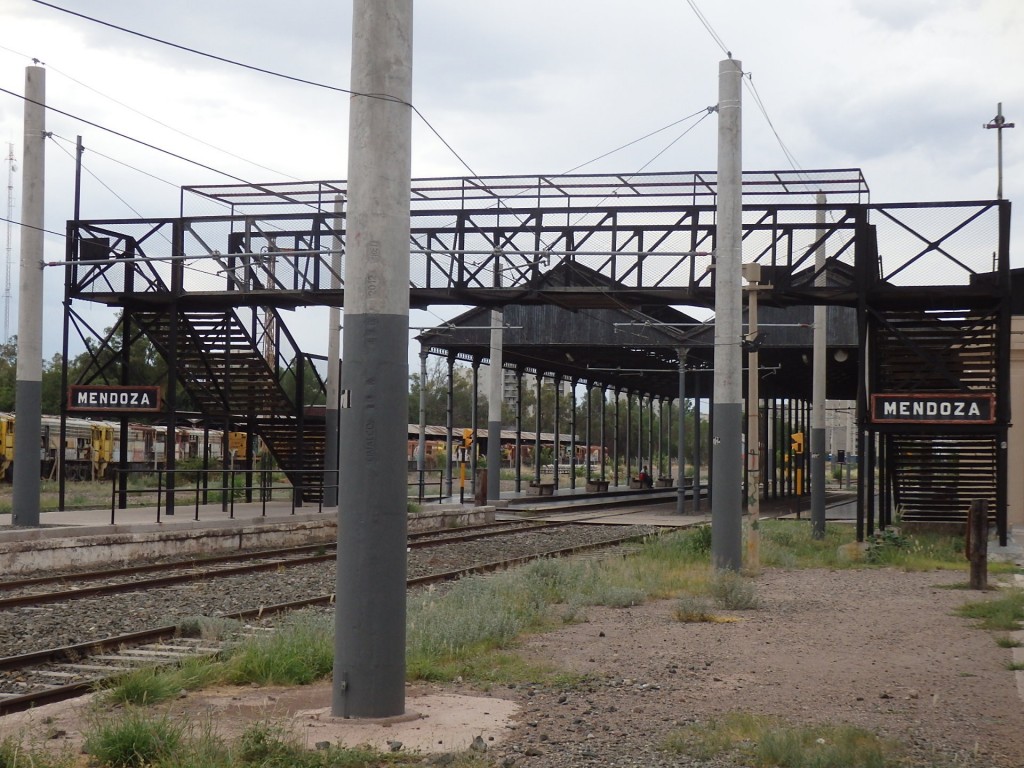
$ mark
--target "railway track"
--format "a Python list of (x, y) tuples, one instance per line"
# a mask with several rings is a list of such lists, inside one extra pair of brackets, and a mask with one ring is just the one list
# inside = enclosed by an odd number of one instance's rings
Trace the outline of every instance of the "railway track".
[[(96, 689), (101, 681), (143, 666), (176, 663), (188, 657), (220, 653), (222, 646), (197, 638), (182, 637), (179, 624), (170, 624), (145, 630), (121, 634), (0, 658), (0, 716), (44, 704), (75, 697)], [(539, 558), (563, 556), (617, 546), (650, 535), (650, 530), (633, 528), (622, 534), (602, 537), (598, 540), (545, 547), (535, 545), (526, 553), (434, 569), (410, 577), (408, 583), (411, 588), (516, 566)], [(237, 619), (243, 632), (260, 632), (261, 628), (245, 623), (305, 607), (330, 605), (335, 598), (332, 592), (322, 592), (298, 599), (221, 612), (215, 619)], [(572, 524), (547, 524), (520, 525), (515, 531), (501, 530), (463, 532), (432, 538), (426, 534), (415, 539), (417, 549), (455, 547), (488, 536), (543, 532), (547, 536), (559, 528), (572, 530)], [(130, 582), (125, 588), (139, 590), (138, 582)], [(498, 551), (509, 547), (505, 541), (493, 550)], [(334, 554), (317, 556), (332, 559)]]
[[(320, 543), (176, 561), (166, 561), (135, 566), (53, 574), (13, 580), (0, 581), (0, 611), (15, 607), (38, 605), (162, 587), (235, 575), (275, 570), (332, 561), (336, 555), (336, 543)], [(525, 532), (569, 524), (565, 522), (502, 522), (435, 531), (418, 532), (408, 535), (409, 550), (468, 541), (516, 532)], [(39, 587), (56, 587), (48, 591), (39, 591)], [(77, 585), (90, 582), (103, 582), (86, 586)], [(151, 577), (146, 575), (161, 572), (161, 576)]]

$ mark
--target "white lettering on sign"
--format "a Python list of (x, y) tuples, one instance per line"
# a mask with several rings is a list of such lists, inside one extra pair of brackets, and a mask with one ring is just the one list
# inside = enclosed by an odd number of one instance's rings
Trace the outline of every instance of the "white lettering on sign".
[(992, 394), (973, 394), (959, 395), (934, 393), (910, 395), (878, 394), (872, 395), (872, 420), (878, 422), (993, 423), (995, 422), (995, 400)]
[(138, 407), (147, 408), (154, 407), (155, 401), (152, 393), (133, 391), (129, 392), (121, 391), (77, 391), (75, 403), (80, 406), (117, 407)]
[(156, 411), (160, 409), (159, 388), (151, 386), (137, 387), (103, 387), (73, 386), (71, 390), (68, 405), (71, 410), (111, 410), (134, 411)]

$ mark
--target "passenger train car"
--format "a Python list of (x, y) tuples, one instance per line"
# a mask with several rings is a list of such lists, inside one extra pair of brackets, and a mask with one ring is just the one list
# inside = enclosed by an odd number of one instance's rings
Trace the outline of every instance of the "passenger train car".
[[(42, 479), (55, 479), (63, 463), (65, 477), (74, 480), (101, 480), (107, 478), (109, 465), (118, 462), (121, 453), (120, 426), (117, 422), (68, 417), (66, 421), (64, 447), (60, 448), (60, 416), (42, 416), (40, 435), (40, 469)], [(131, 422), (128, 426), (127, 455), (129, 468), (138, 471), (162, 469), (166, 455), (167, 426)], [(177, 427), (174, 439), (176, 461), (203, 458), (204, 430), (200, 427)], [(0, 413), (0, 480), (10, 481), (14, 455), (15, 416), (10, 413)], [(208, 432), (210, 462), (219, 463), (224, 455), (223, 434), (219, 429)], [(246, 433), (228, 432), (228, 456), (245, 456)]]

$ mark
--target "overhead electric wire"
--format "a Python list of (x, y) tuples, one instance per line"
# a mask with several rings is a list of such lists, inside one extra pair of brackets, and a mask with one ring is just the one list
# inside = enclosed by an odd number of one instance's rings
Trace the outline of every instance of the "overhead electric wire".
[[(441, 134), (416, 106), (402, 99), (388, 94), (364, 93), (283, 73), (249, 64), (173, 42), (118, 25), (41, 0), (32, 0), (38, 4), (129, 34), (160, 44), (227, 64), (290, 81), (349, 95), (376, 99), (393, 102), (408, 107), (438, 139), (445, 147), (474, 178), (481, 178), (477, 173)], [(241, 180), (226, 174), (236, 180)]]
[(666, 130), (706, 112), (706, 108), (698, 111), (677, 120), (627, 143), (567, 170), (559, 175), (567, 175), (629, 147)]
[(50, 105), (35, 101), (13, 91), (0, 87), (0, 92), (13, 96), (27, 102), (41, 106), (48, 110), (88, 125), (139, 145), (223, 176), (246, 185), (252, 185), (249, 181), (222, 170), (144, 141), (73, 114), (59, 109)]
[[(745, 72), (744, 83), (753, 98), (756, 105), (767, 123), (791, 168), (799, 174), (806, 176), (800, 164), (783, 140), (775, 126), (760, 95), (753, 83), (751, 72)], [(701, 11), (694, 0), (687, 0), (687, 3), (713, 40), (730, 59), (732, 56), (731, 52), (708, 20)], [(810, 185), (809, 176), (806, 181)]]
[(31, 229), (63, 238), (67, 235), (62, 232), (58, 232), (41, 227), (37, 227), (33, 225), (27, 224), (20, 221), (4, 217), (0, 217), (0, 221), (18, 226), (27, 229)]
[(302, 181), (296, 177), (244, 157), (172, 126), (98, 90), (63, 72), (52, 65), (47, 65), (48, 69), (54, 71), (75, 83), (152, 122), (164, 128), (216, 151), (258, 168), (294, 181)]
[[(146, 218), (142, 214), (116, 192), (82, 162), (81, 168), (106, 189), (140, 219)], [(63, 152), (75, 162), (75, 155), (55, 141), (54, 142), (57, 148)]]
[[(302, 180), (288, 174), (266, 166), (177, 128), (127, 104), (81, 81), (52, 65), (40, 61), (41, 65), (84, 88), (160, 126), (214, 150), (253, 166), (295, 181)], [(0, 44), (0, 48), (23, 58), (37, 60), (22, 52)]]
[(713, 27), (697, 6), (695, 0), (687, 0), (688, 4), (711, 37), (716, 42), (723, 52), (731, 58), (731, 54), (721, 37), (716, 32)]
[[(169, 186), (179, 189), (180, 185), (155, 175), (123, 161), (105, 154), (90, 147), (86, 149), (92, 154), (110, 161)], [(77, 143), (65, 137), (51, 132), (51, 138), (73, 144)]]

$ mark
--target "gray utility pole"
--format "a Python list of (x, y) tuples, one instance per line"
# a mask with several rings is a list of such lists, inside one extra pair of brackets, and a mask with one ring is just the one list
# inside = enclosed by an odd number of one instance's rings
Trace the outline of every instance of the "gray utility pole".
[(334, 672), (332, 690), (332, 715), (341, 717), (376, 718), (402, 715), (405, 708), (405, 668), (407, 541), (407, 423), (410, 217), (411, 169), (412, 0), (354, 0), (349, 144), (346, 287), (339, 456), (344, 478), (339, 492)]
[(25, 87), (22, 211), (18, 312), (18, 330), (15, 407), (17, 421), (15, 434), (12, 509), (12, 523), (21, 526), (38, 526), (40, 522), (40, 496), (41, 484), (40, 461), (43, 296), (45, 157), (45, 70), (40, 66), (26, 67)]
[[(496, 501), (500, 499), (501, 444), (500, 439), (502, 419), (503, 369), (503, 311), (493, 309), (490, 314), (490, 340), (488, 406), (488, 440), (486, 457), (487, 463), (487, 492), (486, 497), (488, 501)], [(496, 258), (496, 285), (498, 284), (497, 273), (498, 266)]]
[[(334, 507), (338, 505), (339, 470), (338, 451), (340, 372), (340, 308), (332, 305), (329, 310), (328, 353), (328, 367), (326, 380), (325, 435), (325, 446), (324, 507)], [(331, 270), (331, 289), (340, 290), (340, 278), (342, 266), (342, 252), (343, 244), (340, 235), (332, 239)], [(343, 213), (343, 199), (341, 195), (336, 195), (334, 201), (334, 230), (340, 232), (344, 226)]]
[(747, 443), (747, 512), (748, 516), (747, 547), (747, 567), (755, 571), (760, 568), (760, 539), (759, 526), (761, 479), (761, 459), (762, 453), (759, 384), (758, 292), (761, 288), (761, 264), (754, 262), (742, 265), (743, 277), (748, 281), (747, 292), (748, 348)]
[[(811, 426), (809, 440), (810, 462), (812, 538), (824, 539), (826, 522), (825, 501), (826, 461), (825, 428), (827, 345), (827, 306), (818, 303), (813, 309), (813, 345)], [(815, 253), (815, 287), (824, 287), (828, 283), (825, 272), (826, 260), (826, 249), (823, 241)], [(817, 196), (816, 238), (822, 242), (825, 236), (825, 195), (819, 192)]]
[(1003, 182), (1002, 141), (1002, 135), (1003, 129), (1016, 127), (1014, 123), (1007, 123), (1002, 113), (1002, 102), (997, 104), (997, 113), (995, 117), (992, 121), (982, 127), (985, 129), (997, 129), (997, 171), (998, 175), (997, 188), (997, 199), (1003, 200)]
[(714, 383), (712, 413), (712, 565), (718, 569), (739, 570), (742, 564), (742, 489), (743, 475), (741, 350), (742, 310), (741, 266), (742, 252), (741, 62), (730, 58), (720, 62), (719, 75), (718, 190), (715, 273)]

